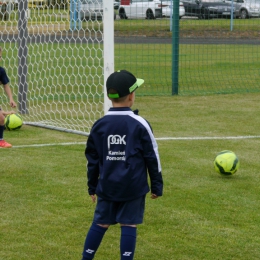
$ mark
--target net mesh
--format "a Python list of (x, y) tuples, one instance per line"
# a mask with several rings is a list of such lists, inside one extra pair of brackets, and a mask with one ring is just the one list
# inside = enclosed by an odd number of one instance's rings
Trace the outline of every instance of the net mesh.
[[(88, 133), (94, 121), (103, 115), (103, 67), (102, 20), (95, 19), (84, 21), (85, 30), (79, 29), (79, 19), (70, 20), (71, 12), (69, 4), (50, 1), (49, 5), (44, 1), (36, 1), (32, 3), (28, 2), (25, 19), (21, 21), (22, 11), (18, 4), (14, 7), (7, 22), (2, 23), (3, 54), (4, 66), (10, 79), (14, 95), (21, 102), (25, 101), (22, 95), (26, 95), (26, 103), (22, 108), (24, 121), (29, 124), (70, 131)], [(6, 97), (3, 96), (2, 104), (7, 102)], [(23, 34), (19, 32), (25, 27)], [(22, 69), (19, 73), (19, 64)]]

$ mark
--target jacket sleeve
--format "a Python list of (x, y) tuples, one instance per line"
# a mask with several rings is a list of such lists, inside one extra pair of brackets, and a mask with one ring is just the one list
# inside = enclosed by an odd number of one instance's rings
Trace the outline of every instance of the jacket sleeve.
[(145, 133), (143, 140), (143, 145), (145, 162), (146, 164), (149, 176), (151, 185), (151, 191), (152, 193), (157, 195), (158, 196), (162, 196), (163, 192), (163, 180), (161, 171), (161, 167), (159, 155), (158, 148), (156, 141), (154, 137), (151, 133)]
[(85, 151), (85, 155), (87, 159), (87, 179), (88, 189), (89, 195), (94, 195), (95, 193), (98, 182), (99, 174), (99, 158), (97, 150), (95, 149), (95, 145), (92, 136), (90, 135), (87, 141), (87, 143)]

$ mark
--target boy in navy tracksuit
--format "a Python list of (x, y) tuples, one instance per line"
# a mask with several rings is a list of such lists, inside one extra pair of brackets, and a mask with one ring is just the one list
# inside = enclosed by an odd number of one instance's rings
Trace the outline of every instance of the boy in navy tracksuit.
[[(0, 85), (3, 85), (4, 90), (6, 93), (9, 99), (10, 106), (13, 108), (17, 107), (16, 106), (16, 104), (14, 100), (13, 99), (12, 92), (9, 83), (9, 79), (4, 68), (2, 67), (0, 67)], [(3, 111), (0, 105), (0, 148), (8, 148), (12, 147), (12, 145), (4, 140), (3, 138), (5, 126), (4, 125), (5, 115), (16, 113), (13, 111)], [(0, 46), (0, 61), (2, 57), (2, 49)]]
[(120, 252), (121, 260), (132, 260), (134, 257), (137, 231), (136, 230), (137, 224), (141, 224), (143, 220), (145, 201), (145, 197), (150, 189), (148, 185), (147, 172), (148, 172), (151, 184), (151, 198), (155, 199), (162, 195), (163, 185), (160, 162), (157, 144), (149, 124), (146, 120), (134, 113), (131, 109), (135, 99), (135, 91), (139, 86), (143, 84), (144, 80), (135, 78), (136, 77), (126, 70), (123, 70), (112, 73), (108, 78), (106, 84), (108, 96), (112, 102), (113, 106), (104, 117), (95, 122), (88, 138), (85, 153), (88, 163), (87, 169), (88, 185), (88, 191), (94, 203), (97, 195), (97, 203), (93, 222), (86, 237), (82, 260), (93, 259), (105, 233), (110, 225), (120, 223), (121, 229)]

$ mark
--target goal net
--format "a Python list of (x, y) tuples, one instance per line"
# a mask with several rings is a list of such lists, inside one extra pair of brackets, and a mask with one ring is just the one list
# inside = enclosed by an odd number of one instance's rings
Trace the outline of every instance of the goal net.
[[(106, 51), (104, 41), (106, 41), (109, 49), (113, 48), (113, 0), (101, 1), (103, 0), (37, 1), (10, 1), (6, 3), (6, 8), (1, 10), (2, 14), (1, 31), (1, 46), (3, 50), (3, 60), (1, 64), (6, 69), (14, 96), (18, 103), (18, 110), (22, 114), (25, 124), (72, 132), (87, 135), (94, 122), (103, 115), (108, 102), (104, 94), (104, 83), (109, 74), (113, 72), (113, 50), (104, 56)], [(1, 106), (8, 110), (6, 97), (2, 95)], [(95, 7), (96, 13), (89, 13), (90, 6)], [(105, 39), (104, 34), (105, 29), (109, 37)]]

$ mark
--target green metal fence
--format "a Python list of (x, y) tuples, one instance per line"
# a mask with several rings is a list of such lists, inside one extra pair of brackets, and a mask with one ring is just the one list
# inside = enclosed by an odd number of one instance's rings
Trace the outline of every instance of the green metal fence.
[[(201, 20), (195, 17), (184, 17), (179, 22), (179, 60), (178, 91), (179, 95), (194, 95), (224, 93), (235, 93), (258, 92), (260, 89), (260, 18), (246, 19), (234, 19), (233, 24), (233, 31), (230, 30), (230, 19), (217, 19)], [(148, 95), (172, 95), (172, 68), (173, 58), (172, 43), (173, 41), (170, 29), (170, 19), (164, 18), (153, 20), (119, 20), (115, 21), (115, 62), (117, 69), (122, 66), (135, 72), (141, 77), (146, 78), (146, 83), (145, 88), (139, 90), (139, 94)]]

